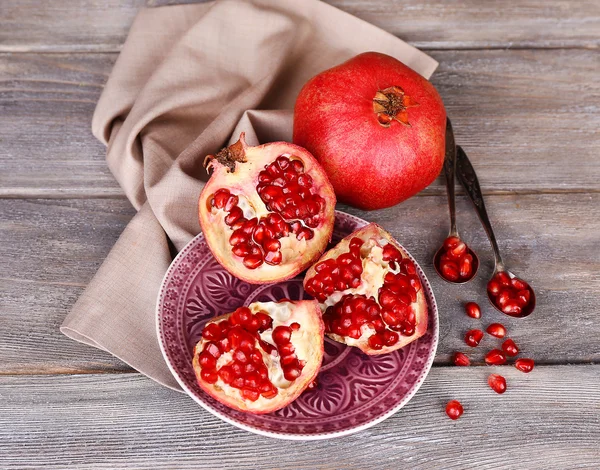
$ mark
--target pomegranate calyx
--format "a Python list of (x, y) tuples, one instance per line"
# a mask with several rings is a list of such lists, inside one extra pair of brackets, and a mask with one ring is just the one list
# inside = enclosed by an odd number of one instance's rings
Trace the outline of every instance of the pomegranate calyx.
[(379, 123), (384, 127), (390, 127), (392, 121), (395, 120), (408, 127), (411, 127), (408, 118), (407, 108), (419, 105), (412, 98), (405, 94), (404, 90), (396, 85), (377, 92), (373, 100), (373, 110), (377, 116)]
[(238, 141), (231, 145), (222, 149), (215, 155), (207, 155), (203, 163), (204, 167), (209, 171), (213, 169), (213, 165), (217, 162), (221, 165), (227, 168), (227, 173), (234, 173), (237, 162), (243, 163), (247, 161), (245, 148), (246, 149), (247, 145), (245, 141), (245, 133), (242, 132)]

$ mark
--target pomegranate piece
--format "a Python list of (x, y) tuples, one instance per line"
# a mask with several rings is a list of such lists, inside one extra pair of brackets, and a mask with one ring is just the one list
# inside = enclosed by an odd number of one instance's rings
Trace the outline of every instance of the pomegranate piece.
[(503, 376), (496, 374), (491, 374), (488, 378), (488, 384), (496, 393), (501, 394), (505, 392), (507, 387), (505, 378)]
[(452, 400), (447, 403), (446, 408), (446, 413), (450, 419), (455, 420), (459, 419), (462, 415), (464, 411), (463, 407), (459, 401), (455, 400)]
[(496, 323), (492, 323), (486, 328), (487, 333), (498, 338), (504, 338), (506, 334), (506, 329), (502, 324)]
[(393, 206), (417, 193), (433, 182), (443, 167), (446, 120), (446, 115), (442, 100), (430, 82), (395, 58), (377, 52), (368, 52), (359, 55), (340, 65), (320, 73), (307, 82), (299, 93), (294, 110), (293, 142), (310, 150), (322, 164), (330, 178), (340, 201), (363, 209), (372, 210)]
[(481, 316), (481, 310), (478, 304), (474, 302), (468, 302), (465, 306), (466, 314), (470, 317), (475, 319), (479, 319)]
[(532, 359), (524, 358), (520, 358), (515, 361), (515, 367), (522, 372), (527, 373), (531, 372), (533, 370), (534, 366), (535, 365), (533, 360)]
[(502, 351), (497, 349), (493, 349), (486, 354), (485, 358), (485, 362), (489, 365), (501, 365), (506, 364), (507, 360), (505, 355)]
[(478, 329), (473, 329), (468, 331), (465, 335), (465, 342), (468, 346), (473, 347), (477, 347), (482, 339), (484, 335), (483, 331)]
[(304, 290), (319, 301), (322, 310), (326, 334), (332, 339), (359, 348), (367, 354), (384, 354), (400, 348), (425, 334), (427, 327), (427, 304), (416, 267), (407, 254), (389, 234), (376, 224), (369, 224), (342, 240), (337, 246), (330, 250), (314, 265), (309, 269), (304, 280)]
[(322, 254), (331, 238), (334, 220), (335, 195), (326, 175), (321, 167), (311, 154), (304, 149), (289, 143), (278, 142), (252, 147), (245, 144), (243, 132), (239, 141), (215, 154), (206, 157), (205, 166), (212, 173), (200, 196), (199, 205), (199, 220), (208, 245), (218, 262), (233, 275), (249, 283), (269, 283), (291, 278), (309, 266)]
[(204, 391), (222, 403), (237, 410), (257, 414), (273, 412), (288, 405), (313, 383), (321, 365), (324, 351), (324, 328), (319, 307), (316, 301), (302, 301), (292, 302), (287, 300), (279, 302), (257, 302), (211, 320), (204, 328), (201, 339), (194, 348), (193, 366), (198, 383)]
[(453, 361), (456, 366), (468, 366), (470, 365), (470, 361), (468, 357), (463, 353), (459, 352), (455, 352), (453, 357)]
[(512, 339), (506, 339), (502, 344), (502, 350), (507, 354), (505, 355), (513, 357), (515, 356), (519, 353), (519, 349), (515, 343)]
[(474, 258), (469, 252), (467, 245), (457, 237), (451, 236), (444, 241), (443, 246), (444, 251), (439, 258), (436, 255), (436, 263), (438, 263), (438, 271), (443, 278), (451, 282), (462, 282), (470, 279), (474, 274), (475, 268), (473, 264)]
[(511, 279), (507, 272), (499, 271), (488, 283), (487, 288), (490, 298), (495, 305), (504, 313), (511, 316), (519, 316), (523, 311), (531, 303), (531, 291), (529, 285), (524, 281), (516, 277)]

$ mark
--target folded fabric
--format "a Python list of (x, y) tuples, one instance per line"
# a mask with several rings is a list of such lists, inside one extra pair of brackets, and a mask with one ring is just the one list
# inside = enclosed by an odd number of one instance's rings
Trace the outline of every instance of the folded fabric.
[(137, 212), (62, 325), (61, 331), (72, 338), (107, 351), (163, 385), (180, 389), (162, 357), (155, 332), (155, 304), (161, 281), (174, 254), (201, 231), (197, 219), (197, 199), (207, 176), (201, 165), (206, 154), (214, 153), (245, 129), (249, 143), (291, 139), (292, 116), (290, 111), (301, 87), (310, 77), (359, 53), (374, 50), (396, 57), (428, 79), (438, 65), (433, 59), (388, 33), (322, 2), (314, 0), (222, 0), (216, 2), (145, 9), (137, 16), (96, 108), (92, 124), (93, 134), (107, 146), (107, 163)]

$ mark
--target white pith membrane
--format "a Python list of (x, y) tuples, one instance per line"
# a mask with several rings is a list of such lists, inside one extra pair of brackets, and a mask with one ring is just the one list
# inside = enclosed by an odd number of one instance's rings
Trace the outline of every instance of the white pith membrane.
[[(239, 389), (227, 384), (219, 376), (215, 384), (208, 383), (201, 379), (201, 368), (198, 362), (198, 358), (204, 347), (210, 341), (203, 338), (197, 343), (194, 349), (193, 365), (199, 385), (208, 393), (221, 402), (240, 410), (258, 413), (267, 413), (281, 408), (293, 401), (312, 381), (320, 368), (323, 356), (323, 325), (316, 301), (285, 301), (281, 302), (252, 302), (248, 307), (253, 314), (262, 311), (268, 314), (273, 320), (272, 327), (259, 334), (262, 340), (276, 347), (272, 337), (273, 330), (280, 325), (289, 326), (293, 323), (299, 323), (301, 328), (292, 331), (290, 341), (295, 349), (294, 353), (299, 361), (305, 362), (300, 376), (291, 382), (284, 377), (279, 355), (265, 352), (255, 339), (255, 347), (262, 355), (271, 383), (277, 387), (278, 393), (275, 397), (267, 398), (261, 396), (254, 402), (243, 398)], [(232, 361), (232, 351), (222, 353), (217, 360), (217, 370)], [(217, 323), (230, 317), (231, 313), (214, 318), (209, 323)]]
[[(292, 277), (310, 265), (321, 255), (330, 239), (333, 230), (335, 199), (332, 187), (316, 160), (306, 150), (288, 143), (272, 143), (250, 148), (245, 143), (242, 135), (239, 142), (244, 150), (245, 162), (235, 162), (235, 170), (230, 172), (228, 168), (215, 160), (211, 162), (213, 172), (200, 197), (199, 204), (199, 212), (200, 222), (209, 247), (219, 262), (230, 272), (239, 278), (248, 282), (272, 282)], [(260, 222), (260, 218), (277, 212), (269, 211), (257, 191), (259, 173), (280, 156), (301, 161), (304, 167), (304, 173), (310, 175), (313, 182), (311, 194), (319, 194), (325, 201), (325, 208), (321, 208), (319, 215), (319, 224), (316, 228), (307, 227), (302, 219), (284, 219), (286, 223), (299, 222), (313, 232), (313, 238), (309, 240), (298, 240), (296, 235), (292, 231), (286, 236), (280, 238), (282, 259), (278, 265), (271, 265), (264, 261), (258, 268), (251, 269), (244, 266), (242, 257), (234, 255), (229, 241), (234, 229), (226, 224), (224, 220), (228, 213), (225, 209), (210, 208), (210, 201), (217, 190), (225, 189), (239, 198), (238, 204), (245, 218), (249, 220), (256, 217)]]
[[(404, 259), (409, 259), (407, 254), (388, 233), (376, 224), (369, 224), (343, 239), (339, 244), (324, 254), (306, 274), (304, 284), (316, 275), (315, 266), (328, 259), (336, 259), (341, 255), (349, 252), (350, 241), (354, 238), (360, 238), (363, 242), (360, 251), (363, 269), (360, 285), (355, 288), (351, 287), (341, 291), (335, 291), (319, 304), (321, 310), (324, 314), (327, 308), (336, 304), (346, 295), (363, 295), (367, 298), (371, 297), (378, 303), (379, 289), (383, 286), (385, 275), (389, 272), (397, 275), (400, 271), (400, 266), (398, 262), (395, 268), (390, 267), (390, 263), (383, 260), (383, 248), (390, 243), (399, 251)], [(387, 353), (400, 348), (424, 335), (427, 327), (427, 305), (422, 286), (417, 292), (416, 302), (412, 302), (410, 306), (415, 314), (416, 319), (414, 335), (406, 336), (399, 333), (399, 339), (397, 343), (391, 346), (384, 346), (379, 350), (373, 350), (368, 343), (369, 337), (376, 333), (375, 329), (366, 323), (360, 327), (361, 336), (357, 339), (328, 332), (324, 333), (329, 337), (334, 340), (348, 345), (358, 347), (369, 354), (375, 355)]]

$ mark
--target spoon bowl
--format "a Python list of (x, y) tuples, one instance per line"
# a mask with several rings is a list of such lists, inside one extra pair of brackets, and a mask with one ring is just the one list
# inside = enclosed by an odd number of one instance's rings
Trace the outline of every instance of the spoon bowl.
[[(535, 291), (531, 287), (529, 283), (527, 283), (527, 289), (529, 292), (529, 300), (527, 304), (523, 307), (519, 313), (515, 313), (507, 312), (503, 311), (496, 303), (490, 291), (486, 289), (488, 299), (492, 306), (497, 310), (509, 316), (516, 318), (523, 318), (528, 316), (534, 311), (536, 304), (536, 300)], [(515, 279), (523, 280), (519, 278), (513, 273), (505, 269), (496, 269), (494, 272), (490, 281), (493, 280), (498, 272), (505, 272), (509, 276), (511, 280), (517, 278)]]
[(471, 275), (467, 278), (460, 279), (457, 281), (453, 281), (448, 279), (442, 274), (440, 266), (441, 262), (441, 257), (445, 252), (443, 244), (437, 251), (434, 256), (433, 261), (434, 267), (438, 275), (446, 282), (452, 284), (464, 284), (470, 281), (474, 278), (477, 273), (479, 266), (479, 260), (475, 252), (467, 245), (467, 251), (473, 258)]

